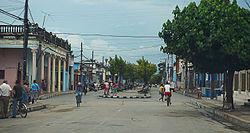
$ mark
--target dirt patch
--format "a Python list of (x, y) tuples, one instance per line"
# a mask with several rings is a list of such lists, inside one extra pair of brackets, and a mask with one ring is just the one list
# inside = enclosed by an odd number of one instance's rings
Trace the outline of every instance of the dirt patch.
[(61, 113), (62, 112), (69, 112), (74, 110), (76, 108), (72, 107), (70, 108), (68, 108), (55, 110), (53, 112)]

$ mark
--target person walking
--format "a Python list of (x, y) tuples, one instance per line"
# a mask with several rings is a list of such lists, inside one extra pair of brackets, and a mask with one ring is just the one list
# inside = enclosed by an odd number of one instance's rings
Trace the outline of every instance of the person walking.
[(14, 87), (13, 88), (13, 95), (14, 93), (13, 100), (13, 107), (12, 118), (16, 118), (17, 110), (16, 111), (18, 102), (22, 102), (23, 91), (23, 87), (21, 86), (20, 81), (17, 80)]
[(77, 107), (80, 107), (80, 104), (82, 101), (81, 102), (82, 98), (83, 88), (80, 82), (79, 81), (75, 91), (75, 94)]
[(7, 84), (7, 80), (4, 80), (2, 84), (0, 86), (0, 98), (3, 104), (2, 117), (3, 118), (7, 118), (8, 116), (8, 112), (9, 102), (10, 96), (12, 89), (8, 83)]
[(114, 83), (113, 86), (113, 91), (114, 89), (113, 94), (115, 96), (117, 96), (118, 90), (118, 83)]
[(160, 84), (159, 93), (161, 97), (159, 98), (159, 102), (160, 100), (164, 101), (164, 95), (165, 89), (163, 84)]
[(32, 104), (35, 102), (37, 102), (39, 95), (40, 88), (36, 81), (37, 80), (34, 80), (31, 86), (32, 96)]

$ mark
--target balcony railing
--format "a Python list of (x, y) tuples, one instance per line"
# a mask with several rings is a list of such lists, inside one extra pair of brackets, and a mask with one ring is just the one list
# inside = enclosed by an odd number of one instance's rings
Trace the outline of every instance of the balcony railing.
[[(69, 51), (71, 50), (71, 47), (67, 40), (65, 40), (56, 36), (57, 35), (52, 34), (52, 32), (49, 32), (42, 28), (41, 28), (36, 24), (30, 26), (29, 33), (30, 36), (35, 36), (39, 41), (43, 41), (47, 43), (61, 47)], [(0, 36), (6, 36), (10, 35), (15, 36), (23, 36), (24, 30), (24, 29), (23, 25), (0, 25)]]

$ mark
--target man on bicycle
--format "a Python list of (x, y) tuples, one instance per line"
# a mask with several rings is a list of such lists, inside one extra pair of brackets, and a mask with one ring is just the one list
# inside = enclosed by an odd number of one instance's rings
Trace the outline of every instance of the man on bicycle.
[(170, 100), (171, 96), (171, 93), (170, 84), (168, 81), (164, 86), (165, 90), (164, 94), (165, 96), (165, 101), (166, 101), (168, 97), (169, 99), (170, 105), (171, 103), (171, 98)]
[(13, 107), (12, 118), (16, 118), (17, 110), (16, 111), (17, 107), (18, 102), (20, 102), (22, 101), (22, 90), (23, 92), (22, 88), (23, 89), (20, 83), (21, 82), (17, 80), (14, 87), (13, 88), (13, 95), (14, 93), (13, 100)]

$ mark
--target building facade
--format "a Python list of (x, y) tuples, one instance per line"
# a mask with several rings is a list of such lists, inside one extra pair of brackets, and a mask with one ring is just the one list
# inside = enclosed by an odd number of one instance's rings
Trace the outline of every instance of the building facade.
[[(83, 73), (82, 82), (89, 83), (94, 83), (92, 82), (100, 83), (106, 80), (108, 80), (109, 74), (104, 65), (105, 64), (95, 61), (85, 60), (83, 63), (82, 71)], [(75, 62), (74, 65), (74, 72), (75, 72), (74, 76), (75, 80), (74, 79), (75, 83), (76, 84), (81, 81), (81, 79), (80, 74), (81, 76), (80, 69), (81, 63), (79, 62)]]
[[(57, 92), (66, 91), (72, 88), (73, 82), (73, 63), (74, 58), (71, 54), (71, 47), (67, 40), (64, 40), (41, 28), (35, 24), (30, 26), (27, 54), (27, 66), (26, 73), (27, 81), (31, 84), (33, 80), (37, 80), (39, 84), (43, 80), (45, 80), (47, 84), (47, 92)], [(13, 88), (16, 79), (22, 81), (22, 77), (23, 72), (22, 68), (23, 60), (23, 25), (0, 25), (0, 82), (6, 79)]]

